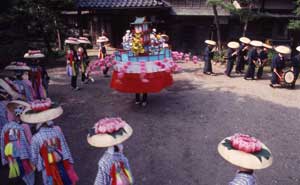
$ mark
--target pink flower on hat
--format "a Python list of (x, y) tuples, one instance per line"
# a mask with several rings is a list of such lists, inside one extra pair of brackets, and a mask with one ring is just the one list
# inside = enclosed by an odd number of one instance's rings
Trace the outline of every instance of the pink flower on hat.
[(232, 147), (238, 150), (248, 153), (253, 153), (258, 152), (262, 150), (262, 143), (257, 139), (248, 135), (240, 134), (235, 134), (235, 135), (231, 137), (231, 143)]
[(94, 129), (95, 127), (95, 133), (98, 134), (110, 134), (117, 131), (122, 128), (124, 128), (126, 124), (127, 123), (120, 118), (105, 118), (100, 120), (95, 124)]

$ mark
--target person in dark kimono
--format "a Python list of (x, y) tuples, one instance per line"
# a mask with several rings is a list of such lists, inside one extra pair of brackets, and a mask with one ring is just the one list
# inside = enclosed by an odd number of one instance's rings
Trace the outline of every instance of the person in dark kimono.
[(237, 74), (242, 74), (244, 70), (246, 61), (247, 61), (247, 56), (249, 48), (249, 43), (251, 42), (249, 38), (245, 37), (242, 37), (238, 40), (240, 40), (241, 44), (238, 50), (237, 61), (236, 67), (235, 70)]
[[(101, 59), (105, 59), (105, 58), (107, 55), (107, 51), (104, 43), (100, 43), (99, 54), (99, 58)], [(109, 67), (105, 65), (105, 67), (103, 71), (103, 73), (105, 77), (109, 77), (108, 73), (109, 69)]]
[(282, 80), (283, 69), (285, 68), (285, 60), (284, 56), (285, 54), (289, 54), (291, 52), (289, 48), (285, 46), (277, 46), (275, 49), (275, 51), (278, 53), (273, 57), (271, 66), (272, 74), (271, 82), (270, 86), (274, 88), (274, 87), (278, 87), (276, 86), (281, 84), (280, 83)]
[(244, 78), (246, 80), (250, 79), (249, 78), (253, 80), (255, 79), (255, 71), (256, 65), (258, 61), (258, 48), (263, 46), (263, 43), (259, 41), (251, 41), (250, 44), (254, 47), (249, 51), (248, 56), (248, 68)]
[(211, 60), (213, 59), (214, 53), (215, 49), (214, 51), (214, 46), (216, 46), (216, 42), (215, 41), (207, 40), (204, 42), (208, 45), (207, 46), (205, 50), (204, 57), (204, 63), (205, 61), (204, 66), (203, 73), (209, 75), (214, 75), (212, 68), (212, 65)]
[(266, 66), (268, 61), (268, 49), (272, 49), (272, 46), (265, 44), (264, 45), (263, 49), (259, 54), (259, 65), (258, 70), (256, 75), (257, 77), (257, 79), (261, 79), (263, 75), (264, 66)]
[[(297, 80), (299, 76), (300, 70), (300, 53), (297, 54), (299, 55), (294, 56), (292, 60), (291, 70), (292, 70), (295, 76), (295, 79), (291, 87), (293, 89), (295, 89), (295, 85)], [(299, 45), (296, 49), (299, 53), (300, 51), (300, 46)]]
[(229, 42), (227, 46), (228, 46), (227, 57), (228, 59), (226, 71), (223, 73), (229, 77), (231, 77), (231, 72), (233, 68), (234, 64), (234, 62), (236, 59), (238, 51), (238, 49), (240, 46), (240, 44), (236, 42)]

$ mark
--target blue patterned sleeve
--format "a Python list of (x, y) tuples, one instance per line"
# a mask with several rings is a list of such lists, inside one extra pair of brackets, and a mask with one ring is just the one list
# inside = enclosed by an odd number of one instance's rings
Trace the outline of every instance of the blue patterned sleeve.
[(39, 145), (36, 137), (34, 136), (33, 136), (30, 148), (31, 152), (31, 159), (32, 165), (33, 163), (36, 167), (38, 165), (39, 155)]
[(107, 174), (105, 169), (103, 165), (100, 164), (102, 163), (99, 163), (97, 175), (95, 180), (94, 185), (104, 185), (109, 184), (109, 179), (108, 175), (110, 174)]
[(1, 131), (1, 136), (0, 141), (1, 139), (0, 143), (1, 141), (1, 157), (2, 165), (8, 164), (7, 163), (7, 162), (5, 158), (4, 151), (4, 146), (5, 148), (4, 143), (4, 133), (5, 135), (4, 130), (3, 128)]
[(69, 160), (69, 162), (73, 164), (74, 162), (69, 148), (65, 138), (63, 134), (60, 131), (59, 134), (59, 140), (60, 138), (62, 148), (63, 160)]
[(20, 130), (20, 142), (22, 150), (20, 150), (20, 152), (21, 156), (20, 154), (21, 159), (28, 159), (32, 158), (30, 156), (30, 147), (27, 141), (27, 139), (25, 135), (24, 130), (22, 127)]

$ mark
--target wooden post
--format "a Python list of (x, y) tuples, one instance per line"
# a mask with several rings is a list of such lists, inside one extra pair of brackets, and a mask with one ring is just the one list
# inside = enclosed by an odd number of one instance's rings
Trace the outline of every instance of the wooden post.
[(81, 18), (82, 15), (81, 10), (78, 10), (78, 14), (77, 17), (78, 15), (77, 23), (78, 21), (79, 35), (82, 36), (83, 35), (82, 20), (82, 16)]

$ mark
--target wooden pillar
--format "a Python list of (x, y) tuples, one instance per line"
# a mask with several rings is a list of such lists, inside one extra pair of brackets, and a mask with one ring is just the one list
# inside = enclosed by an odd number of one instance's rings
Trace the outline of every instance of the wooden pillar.
[(82, 14), (81, 10), (78, 10), (78, 16), (77, 14), (78, 19), (77, 20), (78, 24), (79, 34), (81, 37), (83, 35), (83, 31), (82, 20)]

